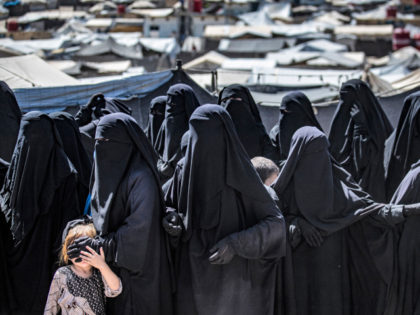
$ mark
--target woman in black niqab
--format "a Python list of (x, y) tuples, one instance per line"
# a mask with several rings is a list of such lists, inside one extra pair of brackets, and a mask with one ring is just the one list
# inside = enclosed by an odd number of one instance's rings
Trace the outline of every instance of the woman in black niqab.
[(289, 240), (294, 248), (292, 257), (293, 261), (296, 292), (296, 303), (299, 314), (382, 314), (388, 304), (393, 293), (393, 261), (394, 241), (393, 226), (403, 220), (402, 207), (375, 203), (367, 193), (352, 179), (351, 175), (330, 156), (328, 139), (318, 128), (306, 126), (296, 130), (292, 138), (288, 157), (273, 187), (282, 201), (286, 220), (289, 225)]
[(238, 84), (234, 84), (224, 88), (220, 93), (218, 103), (226, 109), (229, 113), (235, 126), (238, 135), (244, 147), (250, 158), (257, 156), (263, 156), (272, 159), (276, 158), (275, 149), (273, 146), (262, 122), (258, 108), (248, 88)]
[(385, 149), (385, 158), (384, 158), (386, 182), (387, 196), (391, 198), (401, 181), (410, 169), (412, 165), (420, 159), (420, 92), (415, 92), (407, 97), (404, 102), (403, 108), (401, 113), (397, 127), (386, 142)]
[(184, 84), (177, 84), (172, 86), (171, 86), (167, 93), (167, 103), (165, 111), (165, 120), (164, 120), (157, 136), (155, 148), (159, 155), (158, 166), (159, 173), (163, 182), (167, 181), (173, 175), (177, 162), (181, 159), (180, 144), (182, 136), (188, 129), (188, 120), (195, 109), (200, 105), (192, 88)]
[(104, 248), (106, 259), (122, 280), (123, 290), (121, 295), (107, 303), (107, 314), (163, 314), (172, 314), (171, 281), (165, 234), (161, 226), (161, 219), (164, 212), (164, 204), (156, 167), (155, 153), (146, 136), (133, 118), (123, 113), (115, 113), (103, 117), (99, 122), (96, 132), (94, 167), (91, 185), (91, 205), (93, 222), (99, 235), (95, 240), (87, 238), (78, 239), (69, 249), (69, 256), (77, 257), (87, 244), (99, 252), (100, 246)]
[(158, 96), (152, 100), (150, 105), (149, 120), (146, 132), (147, 137), (151, 143), (155, 149), (157, 135), (162, 124), (165, 118), (165, 110), (166, 106), (167, 98), (166, 96)]
[(340, 101), (332, 121), (329, 138), (331, 146), (330, 151), (333, 157), (349, 172), (362, 188), (372, 196), (375, 201), (381, 202), (385, 202), (386, 198), (385, 183), (385, 171), (383, 165), (385, 142), (392, 132), (393, 129), (386, 115), (377, 99), (366, 83), (358, 79), (354, 79), (343, 84), (340, 90)]
[(75, 120), (71, 114), (64, 112), (57, 112), (49, 115), (53, 120), (62, 141), (64, 151), (72, 163), (78, 174), (77, 178), (78, 186), (79, 210), (83, 210), (89, 191), (89, 185), (92, 167), (91, 163), (82, 143), (78, 126)]
[(306, 126), (313, 126), (322, 131), (322, 128), (317, 120), (313, 111), (311, 103), (304, 93), (300, 92), (292, 92), (284, 96), (281, 103), (278, 123), (272, 129), (270, 133), (271, 140), (276, 148), (278, 161), (284, 161), (288, 155), (290, 147), (290, 142), (295, 131), (301, 127)]
[(11, 160), (12, 155), (16, 142), (17, 137), (19, 130), (20, 120), (22, 115), (15, 96), (13, 92), (9, 87), (4, 81), (0, 81), (0, 158), (8, 162)]
[(0, 196), (0, 204), (1, 210), (7, 222), (13, 241), (7, 245), (8, 270), (17, 307), (14, 311), (29, 314), (43, 312), (51, 280), (55, 271), (62, 230), (68, 221), (82, 214), (78, 208), (78, 201), (76, 181), (76, 171), (63, 150), (61, 140), (53, 122), (47, 115), (40, 112), (30, 112), (23, 116), (16, 145)]
[(166, 203), (182, 220), (184, 228), (180, 240), (178, 248), (180, 260), (176, 273), (178, 278), (177, 293), (177, 308), (178, 314), (263, 314), (276, 314), (280, 305), (280, 297), (276, 295), (279, 283), (277, 282), (278, 262), (285, 252), (285, 233), (282, 215), (260, 180), (236, 133), (232, 120), (226, 110), (217, 105), (205, 105), (199, 107), (190, 118), (190, 136), (182, 170), (173, 180), (173, 184), (168, 193)]

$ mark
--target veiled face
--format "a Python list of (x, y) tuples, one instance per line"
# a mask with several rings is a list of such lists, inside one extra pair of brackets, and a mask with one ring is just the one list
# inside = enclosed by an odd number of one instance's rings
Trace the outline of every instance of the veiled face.
[(340, 98), (344, 103), (349, 104), (353, 104), (353, 103), (355, 100), (355, 95), (354, 90), (348, 87), (345, 87), (340, 90)]

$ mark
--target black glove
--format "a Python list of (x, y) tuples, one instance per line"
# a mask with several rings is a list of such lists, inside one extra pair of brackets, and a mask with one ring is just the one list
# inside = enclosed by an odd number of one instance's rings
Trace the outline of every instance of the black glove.
[(86, 106), (92, 110), (95, 108), (100, 108), (98, 109), (105, 108), (105, 99), (103, 94), (101, 93), (99, 93), (92, 96)]
[(209, 262), (212, 264), (227, 264), (232, 260), (235, 255), (235, 251), (230, 243), (230, 239), (229, 236), (224, 238), (218, 242), (210, 249), (210, 253), (212, 254), (209, 258)]
[[(87, 251), (86, 247), (89, 246), (99, 254), (100, 254), (100, 248), (103, 247), (103, 240), (99, 238), (92, 238), (84, 236), (76, 239), (68, 248), (68, 257), (71, 259), (77, 258), (81, 260), (81, 258), (79, 258), (81, 250), (82, 251)], [(77, 259), (76, 262), (80, 262)]]
[(355, 104), (351, 107), (350, 112), (350, 114), (356, 125), (364, 126), (366, 122), (366, 119), (363, 111)]
[(175, 212), (169, 212), (162, 220), (162, 224), (164, 229), (170, 236), (177, 237), (181, 235), (182, 231), (182, 221), (179, 215)]
[(323, 242), (323, 238), (319, 230), (313, 226), (303, 218), (299, 218), (298, 223), (300, 228), (302, 232), (302, 234), (307, 244), (311, 247), (317, 247), (321, 246)]

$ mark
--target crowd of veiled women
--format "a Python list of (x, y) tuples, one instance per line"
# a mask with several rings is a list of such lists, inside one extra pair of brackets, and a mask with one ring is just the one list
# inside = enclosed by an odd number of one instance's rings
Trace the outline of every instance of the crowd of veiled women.
[(327, 137), (317, 120), (310, 101), (303, 93), (293, 92), (282, 98), (278, 122), (269, 134), (265, 129), (257, 107), (248, 89), (239, 85), (228, 86), (220, 92), (218, 104), (200, 104), (193, 90), (188, 85), (178, 84), (171, 86), (166, 95), (152, 99), (148, 127), (143, 131), (124, 105), (115, 100), (96, 94), (74, 117), (64, 112), (54, 113), (30, 112), (22, 115), (13, 93), (5, 83), (0, 83), (0, 209), (0, 314), (42, 314), (51, 281), (56, 269), (63, 231), (69, 221), (91, 214), (98, 237), (76, 239), (70, 248), (75, 258), (87, 245), (98, 251), (102, 246), (108, 263), (123, 282), (123, 294), (107, 302), (107, 314), (187, 315), (276, 314), (420, 314), (420, 224), (420, 92), (406, 97), (397, 127), (393, 129), (379, 102), (367, 85), (359, 80), (351, 80), (341, 87), (340, 100)]

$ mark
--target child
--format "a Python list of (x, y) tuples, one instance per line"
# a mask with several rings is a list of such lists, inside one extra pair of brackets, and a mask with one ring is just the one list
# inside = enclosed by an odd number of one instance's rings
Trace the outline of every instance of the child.
[(263, 157), (254, 157), (251, 161), (253, 165), (264, 184), (264, 185), (269, 186), (274, 182), (279, 174), (279, 169), (275, 163), (271, 160)]
[[(81, 251), (81, 256), (70, 260), (67, 254), (68, 246), (72, 244), (75, 239), (83, 236), (92, 237), (96, 237), (96, 231), (91, 220), (85, 218), (69, 222), (63, 234), (63, 243), (60, 258), (60, 262), (63, 266), (57, 270), (52, 281), (47, 301), (43, 315), (58, 314), (61, 310), (61, 314), (88, 314), (90, 315), (105, 314), (105, 307), (106, 297), (116, 297), (121, 293), (122, 289), (121, 281), (115, 273), (110, 268), (105, 261), (103, 248), (100, 248), (100, 254), (96, 253), (92, 248), (86, 247), (87, 251)], [(71, 263), (69, 266), (69, 259)]]
[(264, 157), (258, 157), (254, 157), (251, 161), (254, 167), (262, 181), (265, 187), (269, 193), (272, 199), (276, 202), (277, 206), (281, 209), (281, 205), (278, 197), (276, 193), (272, 187), (271, 189), (271, 184), (276, 180), (279, 174), (279, 169), (275, 163), (271, 160)]

